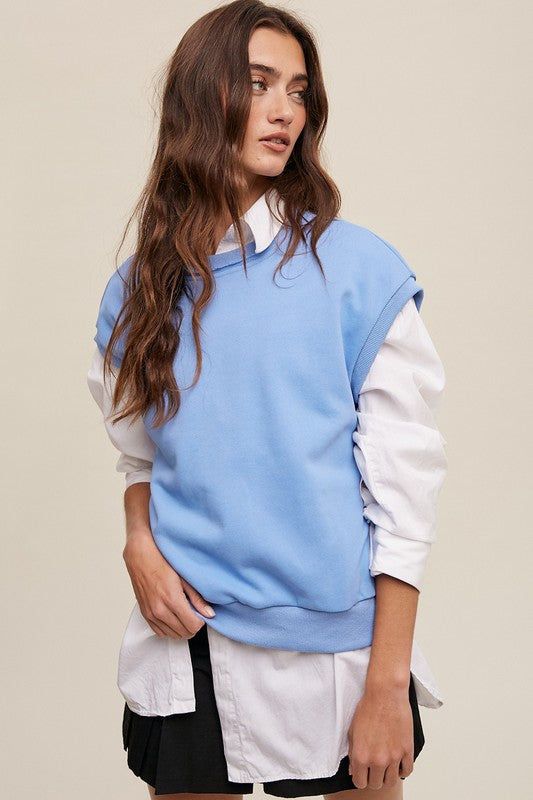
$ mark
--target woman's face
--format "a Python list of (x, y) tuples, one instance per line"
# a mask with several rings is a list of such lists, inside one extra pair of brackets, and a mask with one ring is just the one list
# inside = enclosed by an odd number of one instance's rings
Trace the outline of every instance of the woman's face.
[[(250, 188), (264, 191), (273, 178), (282, 173), (306, 121), (306, 109), (304, 93), (308, 85), (305, 60), (302, 48), (294, 37), (263, 27), (255, 30), (250, 37), (249, 48), (250, 78), (252, 82), (252, 100), (242, 153)], [(287, 144), (266, 143), (263, 139), (277, 134), (287, 139)]]

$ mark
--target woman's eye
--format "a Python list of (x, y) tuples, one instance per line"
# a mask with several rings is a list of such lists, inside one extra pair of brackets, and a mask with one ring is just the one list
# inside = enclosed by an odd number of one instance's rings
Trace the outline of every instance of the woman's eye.
[[(308, 93), (307, 89), (302, 90), (296, 90), (293, 94), (297, 95), (300, 102), (304, 102)], [(261, 78), (252, 79), (252, 86), (259, 83), (260, 88), (266, 87), (266, 82)]]

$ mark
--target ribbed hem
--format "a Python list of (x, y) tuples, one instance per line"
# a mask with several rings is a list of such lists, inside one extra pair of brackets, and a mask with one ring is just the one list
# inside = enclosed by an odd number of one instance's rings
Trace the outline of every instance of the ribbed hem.
[(340, 652), (369, 646), (372, 642), (375, 608), (375, 595), (358, 602), (348, 610), (337, 612), (318, 611), (296, 606), (274, 606), (263, 608), (255, 608), (236, 601), (228, 604), (211, 603), (217, 616), (210, 618), (195, 612), (216, 630), (227, 637), (253, 645), (306, 652)]

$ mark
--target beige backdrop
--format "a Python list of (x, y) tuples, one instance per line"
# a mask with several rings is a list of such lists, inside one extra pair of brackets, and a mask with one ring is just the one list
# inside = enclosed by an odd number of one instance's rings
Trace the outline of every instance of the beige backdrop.
[[(448, 386), (438, 422), (447, 442), (450, 470), (439, 504), (439, 526), (419, 607), (416, 632), (446, 701), (440, 710), (421, 709), (427, 744), (404, 788), (410, 800), (531, 798), (531, 520), (526, 485), (531, 462), (530, 413), (531, 380), (528, 314), (531, 310), (532, 7), (530, 2), (482, 0), (373, 0), (301, 0), (285, 4), (308, 19), (318, 36), (332, 106), (325, 161), (343, 194), (342, 216), (376, 231), (400, 249), (426, 290), (422, 314), (445, 366)], [(2, 40), (4, 90), (2, 114), (4, 261), (1, 323), (3, 327), (3, 576), (1, 797), (130, 800), (149, 797), (144, 784), (128, 770), (121, 742), (122, 698), (115, 684), (118, 646), (135, 598), (123, 562), (123, 476), (115, 472), (117, 453), (109, 442), (86, 384), (98, 305), (124, 225), (144, 181), (157, 128), (153, 113), (155, 78), (189, 24), (216, 4), (206, 1), (4, 2)]]

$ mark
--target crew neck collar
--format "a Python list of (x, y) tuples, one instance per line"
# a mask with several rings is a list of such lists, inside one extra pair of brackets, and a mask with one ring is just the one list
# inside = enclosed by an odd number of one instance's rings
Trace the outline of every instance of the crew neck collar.
[[(210, 265), (213, 270), (239, 263), (243, 263), (242, 252), (240, 246), (230, 250), (213, 254), (208, 256)], [(252, 260), (268, 253), (270, 249), (274, 247), (275, 242), (281, 234), (281, 225), (279, 230), (269, 243), (260, 251), (256, 251), (256, 243), (254, 239), (245, 245), (245, 252), (247, 261)]]
[[(282, 217), (284, 210), (284, 202), (272, 185), (259, 197), (241, 217), (244, 229), (245, 241), (245, 251), (247, 259), (263, 252), (271, 245), (283, 225), (270, 210), (267, 200), (267, 195), (271, 192), (271, 201), (274, 208), (278, 207)], [(242, 256), (240, 245), (234, 225), (230, 224), (220, 243), (216, 253), (208, 256), (210, 264), (213, 269), (242, 261)]]

